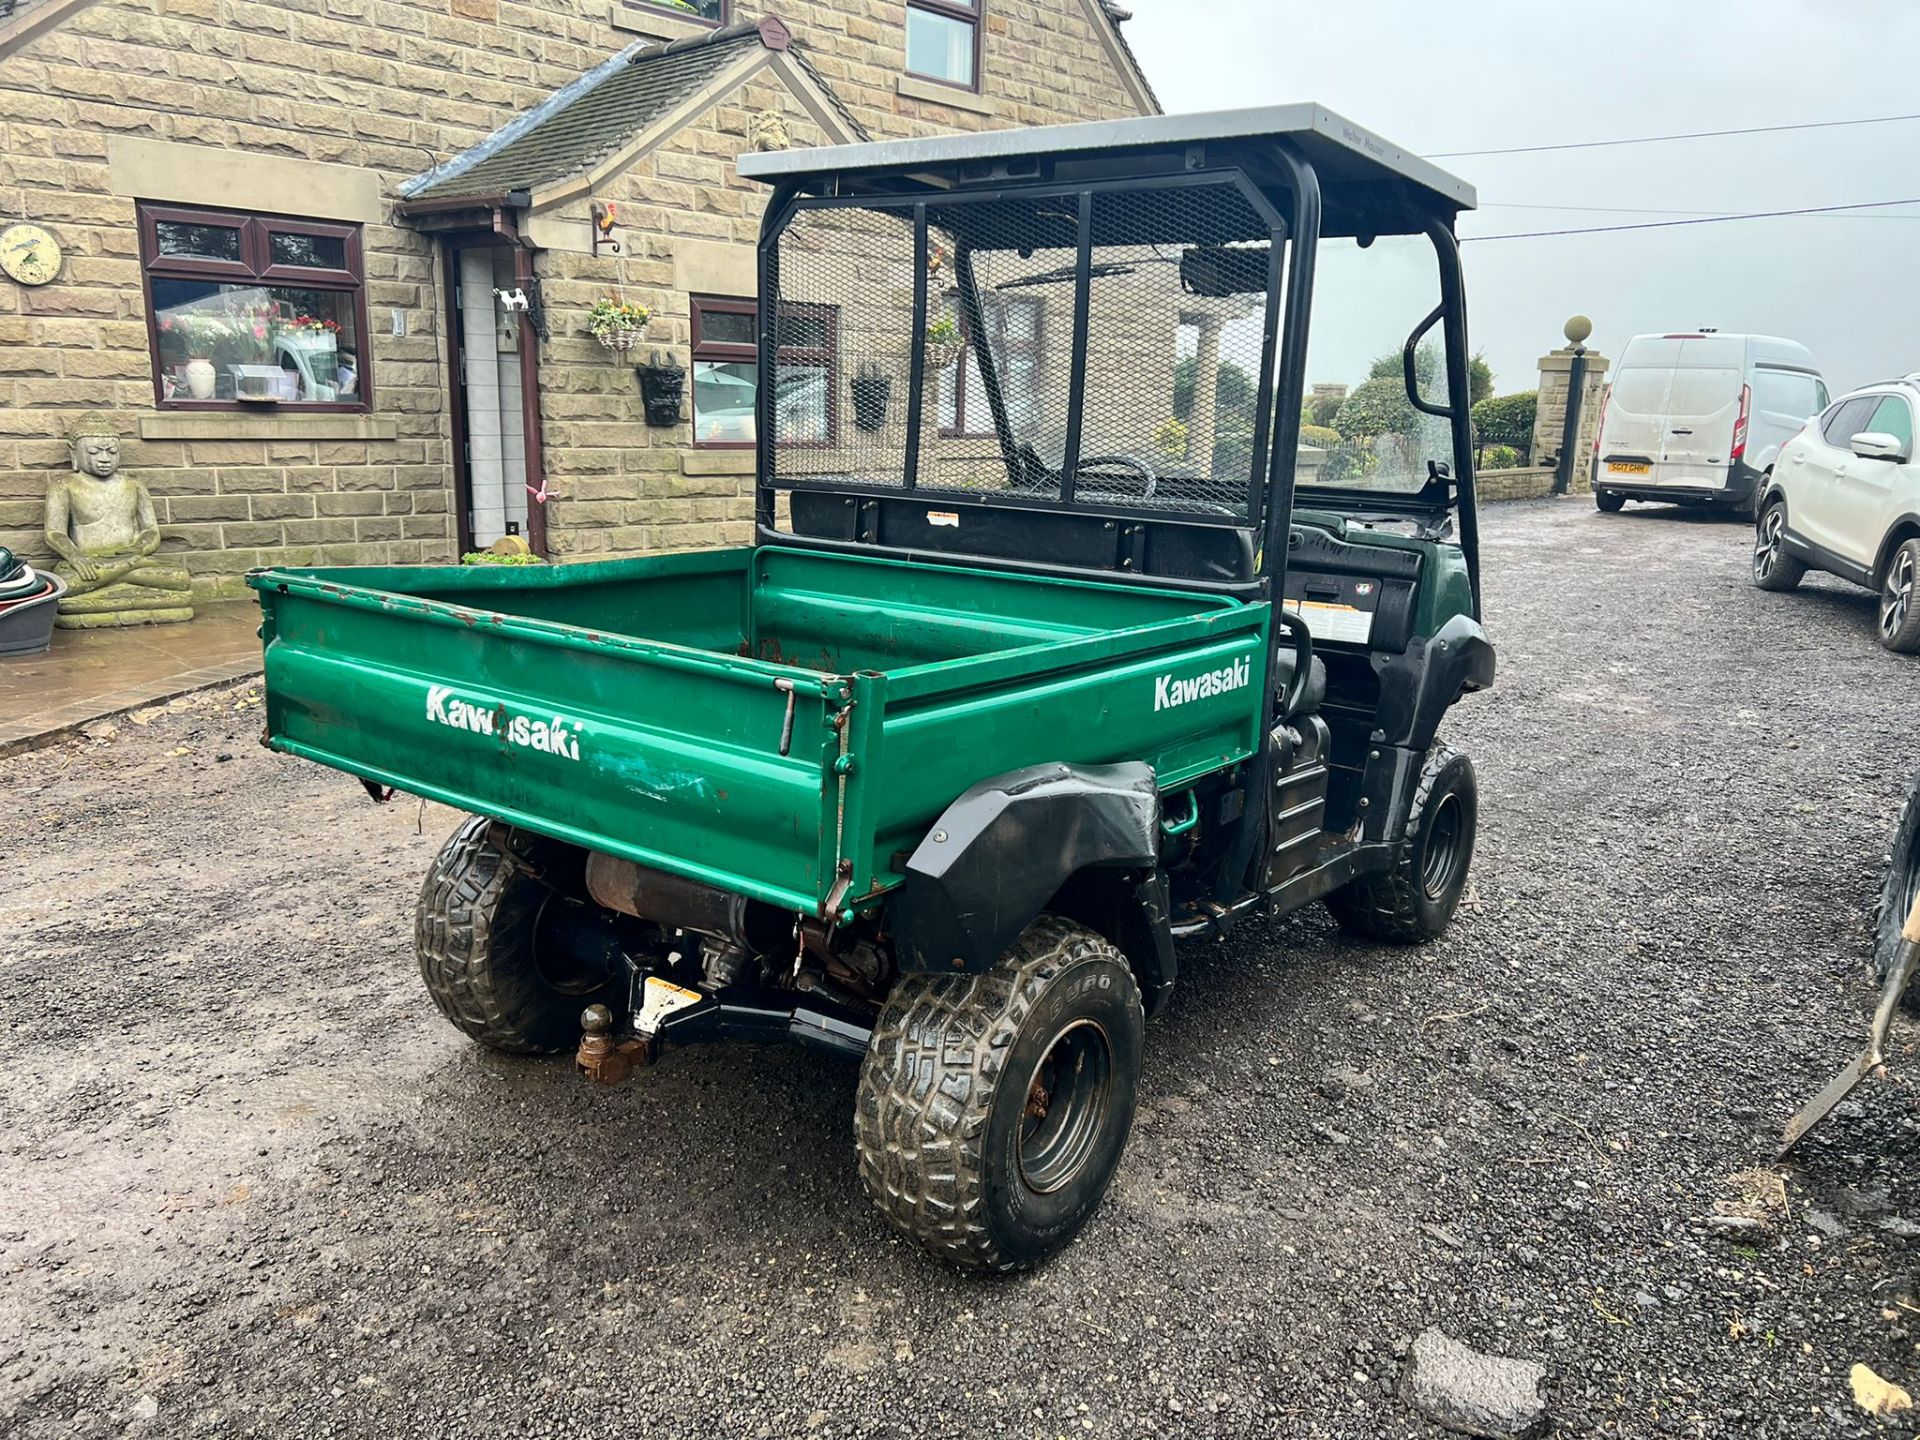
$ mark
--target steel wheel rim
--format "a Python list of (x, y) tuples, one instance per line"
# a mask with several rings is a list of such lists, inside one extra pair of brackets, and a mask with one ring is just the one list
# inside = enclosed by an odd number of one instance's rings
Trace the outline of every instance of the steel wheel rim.
[(1890, 566), (1881, 603), (1880, 629), (1882, 636), (1890, 638), (1904, 626), (1910, 606), (1915, 576), (1913, 557), (1904, 547)]
[(1022, 1182), (1035, 1193), (1046, 1194), (1062, 1189), (1082, 1171), (1097, 1146), (1112, 1100), (1114, 1066), (1111, 1042), (1104, 1028), (1090, 1019), (1073, 1020), (1054, 1037), (1035, 1066), (1027, 1084), (1019, 1140), (1019, 1166)]
[(1782, 543), (1783, 517), (1779, 507), (1775, 506), (1763, 515), (1754, 554), (1754, 570), (1757, 577), (1765, 579), (1772, 573), (1780, 553)]
[(1423, 888), (1429, 900), (1439, 900), (1456, 884), (1464, 847), (1465, 819), (1457, 795), (1451, 792), (1442, 796), (1428, 824), (1427, 841), (1422, 861)]

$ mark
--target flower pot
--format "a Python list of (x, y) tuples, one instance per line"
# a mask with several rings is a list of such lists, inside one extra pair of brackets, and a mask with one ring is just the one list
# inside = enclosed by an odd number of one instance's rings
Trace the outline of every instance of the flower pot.
[(876, 432), (884, 427), (890, 402), (891, 378), (874, 367), (854, 375), (850, 382), (856, 428), (864, 432)]
[(654, 363), (636, 367), (644, 401), (646, 422), (650, 427), (663, 428), (675, 426), (680, 423), (687, 371), (682, 366)]
[(205, 400), (213, 398), (216, 386), (217, 372), (212, 362), (204, 357), (190, 360), (184, 368), (184, 376), (190, 397), (197, 400)]
[(66, 582), (53, 573), (36, 572), (36, 579), (42, 583), (27, 597), (0, 603), (0, 655), (27, 655), (41, 653), (48, 649), (55, 623), (58, 601), (66, 593)]

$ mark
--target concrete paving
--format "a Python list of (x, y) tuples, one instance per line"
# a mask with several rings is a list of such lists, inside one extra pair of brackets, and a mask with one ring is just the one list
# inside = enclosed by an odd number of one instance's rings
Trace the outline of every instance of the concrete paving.
[(37, 748), (93, 720), (165, 701), (192, 690), (257, 673), (261, 668), (258, 607), (249, 600), (200, 606), (193, 621), (182, 624), (79, 631), (56, 631), (50, 650), (39, 655), (0, 658), (0, 756)]

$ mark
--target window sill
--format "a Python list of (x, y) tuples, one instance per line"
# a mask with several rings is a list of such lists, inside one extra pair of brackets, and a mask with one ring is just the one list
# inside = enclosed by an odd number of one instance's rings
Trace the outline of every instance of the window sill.
[(711, 36), (718, 27), (715, 23), (687, 19), (660, 11), (649, 9), (642, 5), (615, 0), (610, 23), (615, 30), (668, 41)]
[(691, 448), (680, 451), (680, 471), (685, 476), (752, 476), (756, 470), (756, 451), (752, 449), (707, 449)]
[(995, 105), (982, 95), (969, 89), (909, 74), (902, 74), (896, 79), (896, 93), (905, 98), (942, 105), (949, 108), (987, 116), (997, 114)]
[(141, 415), (137, 426), (142, 440), (204, 439), (211, 440), (242, 440), (257, 439), (396, 440), (399, 427), (395, 419), (362, 414), (331, 415), (310, 413), (275, 415), (230, 412), (164, 412)]

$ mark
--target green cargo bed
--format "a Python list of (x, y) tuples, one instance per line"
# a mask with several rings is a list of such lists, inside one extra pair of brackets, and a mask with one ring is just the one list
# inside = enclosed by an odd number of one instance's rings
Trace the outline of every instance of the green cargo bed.
[(895, 883), (898, 865), (949, 803), (978, 781), (1033, 763), (1150, 761), (1167, 791), (1252, 754), (1260, 709), (1241, 692), (1266, 682), (1268, 608), (1211, 596), (766, 547), (561, 566), (274, 569), (249, 575), (263, 608), (269, 745), (374, 781), (813, 915), (858, 908)]

